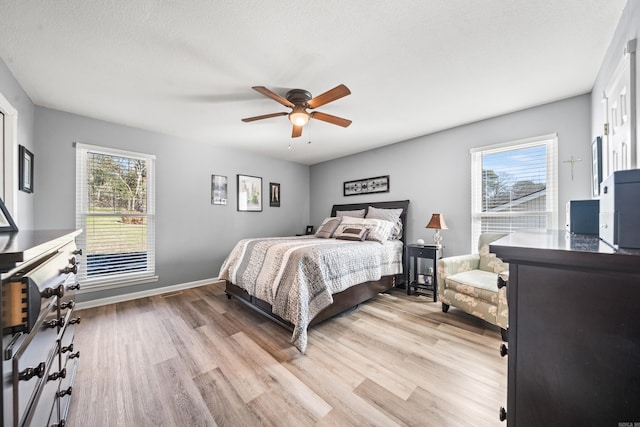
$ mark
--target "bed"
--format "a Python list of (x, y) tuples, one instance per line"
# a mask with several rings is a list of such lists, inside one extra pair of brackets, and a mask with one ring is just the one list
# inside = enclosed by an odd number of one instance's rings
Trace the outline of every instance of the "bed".
[(342, 237), (343, 232), (355, 232), (354, 228), (344, 224), (364, 222), (380, 224), (386, 229), (389, 221), (370, 219), (356, 220), (348, 213), (364, 209), (367, 216), (372, 205), (371, 216), (389, 212), (400, 213), (390, 239), (378, 238), (375, 229), (366, 230), (367, 240), (359, 241), (343, 240), (339, 238), (320, 238), (315, 235), (250, 239), (244, 239), (237, 243), (221, 267), (219, 278), (226, 281), (225, 292), (228, 298), (235, 298), (281, 325), (293, 331), (292, 342), (301, 353), (305, 352), (307, 344), (307, 329), (329, 318), (346, 311), (371, 298), (396, 286), (402, 275), (407, 212), (409, 200), (399, 201), (333, 205), (330, 216), (323, 224), (340, 213), (344, 216), (334, 236)]

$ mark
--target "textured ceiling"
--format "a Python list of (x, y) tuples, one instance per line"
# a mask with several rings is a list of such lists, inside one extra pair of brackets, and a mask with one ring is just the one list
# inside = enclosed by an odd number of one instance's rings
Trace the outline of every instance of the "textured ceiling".
[[(322, 1), (284, 0), (184, 1), (172, 0), (0, 0), (0, 56), (36, 105), (219, 145), (244, 149), (305, 164), (312, 164), (590, 91), (626, 0), (400, 0), (328, 0)], [(354, 120), (347, 129), (312, 119), (300, 138), (291, 139), (291, 126), (285, 116), (243, 124), (241, 118), (289, 110), (252, 90), (250, 86), (263, 85), (282, 95), (290, 88), (304, 88), (315, 96), (343, 82), (353, 94), (317, 109), (323, 112)]]

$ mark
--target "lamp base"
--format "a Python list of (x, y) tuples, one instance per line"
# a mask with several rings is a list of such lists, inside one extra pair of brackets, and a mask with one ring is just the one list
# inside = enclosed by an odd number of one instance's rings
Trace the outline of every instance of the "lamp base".
[(436, 246), (441, 246), (442, 238), (442, 236), (440, 232), (440, 229), (436, 229), (436, 230), (434, 233), (434, 241)]

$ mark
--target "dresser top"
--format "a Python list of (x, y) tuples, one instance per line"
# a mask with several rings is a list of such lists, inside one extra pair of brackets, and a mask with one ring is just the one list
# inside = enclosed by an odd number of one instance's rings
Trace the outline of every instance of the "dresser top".
[(522, 264), (550, 264), (621, 271), (640, 272), (640, 250), (634, 249), (622, 249), (616, 250), (601, 240), (595, 235), (580, 235), (558, 230), (519, 232), (512, 233), (490, 244), (490, 251), (506, 262), (512, 262)]
[(74, 239), (81, 231), (79, 230), (22, 230), (17, 232), (5, 233), (0, 233), (0, 271), (5, 272), (14, 267), (19, 263), (25, 262), (69, 241)]

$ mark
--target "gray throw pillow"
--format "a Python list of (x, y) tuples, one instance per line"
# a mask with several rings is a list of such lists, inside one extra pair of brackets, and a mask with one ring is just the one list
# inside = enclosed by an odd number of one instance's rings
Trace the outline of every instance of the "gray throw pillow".
[(340, 224), (342, 218), (326, 218), (321, 225), (315, 235), (316, 237), (321, 238), (331, 238), (336, 230)]

